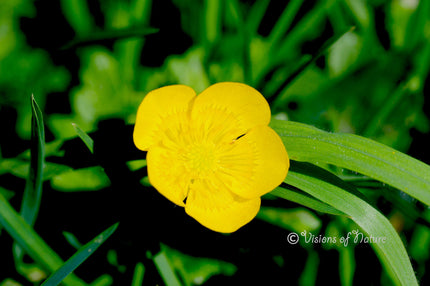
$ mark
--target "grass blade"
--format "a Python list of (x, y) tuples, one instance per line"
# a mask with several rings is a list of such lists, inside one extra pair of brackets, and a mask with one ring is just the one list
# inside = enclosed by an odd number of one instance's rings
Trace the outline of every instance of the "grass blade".
[[(57, 270), (63, 263), (63, 261), (24, 220), (12, 207), (4, 197), (0, 193), (0, 223), (11, 236), (29, 255), (32, 259), (38, 263), (45, 269), (50, 272)], [(64, 285), (71, 286), (81, 286), (86, 285), (85, 283), (73, 274), (71, 274), (63, 281)]]
[(153, 259), (156, 266), (162, 278), (166, 285), (171, 286), (179, 286), (181, 285), (176, 276), (173, 269), (171, 267), (164, 251), (160, 251)]
[(119, 223), (116, 223), (104, 231), (77, 251), (74, 255), (70, 258), (57, 270), (49, 276), (41, 286), (55, 286), (62, 282), (62, 281), (80, 265), (91, 255), (110, 237), (117, 228)]
[(143, 263), (139, 262), (138, 264), (137, 262), (135, 269), (131, 286), (142, 286), (143, 284), (143, 279), (145, 271), (145, 267), (144, 267)]
[(44, 149), (45, 139), (44, 126), (42, 114), (33, 95), (31, 97), (32, 116), (31, 137), (31, 145), (30, 149), (31, 155), (29, 176), (27, 180), (22, 203), (21, 214), (24, 219), (30, 226), (34, 225), (39, 209), (41, 198), (42, 190), (44, 159)]
[(69, 232), (65, 231), (63, 231), (63, 235), (69, 244), (76, 249), (80, 249), (82, 246), (82, 245), (76, 237), (75, 235)]
[(268, 38), (271, 46), (272, 50), (276, 48), (278, 43), (281, 39), (286, 33), (292, 23), (304, 0), (291, 0), (288, 4), (281, 15), (278, 21), (277, 21)]
[(239, 35), (241, 35), (242, 43), (242, 63), (244, 78), (244, 82), (250, 84), (252, 83), (252, 74), (250, 54), (250, 37), (249, 32), (246, 28), (238, 1), (236, 0), (228, 0), (226, 3), (228, 10), (232, 16), (234, 20), (235, 25)]
[(246, 20), (246, 28), (249, 32), (251, 36), (254, 36), (258, 34), (258, 29), (270, 3), (270, 0), (257, 0), (251, 7)]
[(113, 279), (110, 275), (104, 274), (102, 275), (93, 281), (90, 285), (91, 286), (108, 286), (113, 285)]
[[(43, 176), (45, 153), (45, 133), (42, 113), (33, 95), (31, 95), (31, 109), (32, 113), (31, 122), (31, 134), (30, 157), (30, 163), (28, 176), (27, 178), (20, 211), (22, 217), (29, 226), (33, 226), (36, 220), (39, 210), (41, 201), (42, 193)], [(14, 243), (13, 248), (14, 259), (18, 270), (22, 269), (24, 252), (20, 246)]]
[(356, 27), (349, 27), (347, 30), (332, 37), (326, 42), (324, 44), (316, 53), (316, 54), (309, 57), (309, 55), (304, 55), (301, 61), (299, 66), (295, 69), (293, 73), (287, 77), (285, 81), (282, 82), (273, 94), (273, 97), (271, 96), (269, 103), (271, 103), (277, 99), (284, 89), (288, 87), (292, 83), (293, 83), (296, 78), (307, 68), (319, 58), (323, 55), (340, 39), (345, 35), (353, 31)]
[(362, 199), (352, 194), (353, 188), (327, 171), (307, 163), (292, 162), (291, 168), (284, 182), (302, 190), (348, 215), (370, 236), (377, 238), (386, 238), (384, 242), (380, 241), (371, 244), (387, 268), (387, 273), (391, 270), (395, 275), (394, 280), (397, 278), (401, 285), (418, 285), (416, 278), (404, 246), (399, 236), (386, 217)]
[(74, 123), (72, 123), (72, 125), (77, 134), (85, 144), (92, 154), (93, 152), (94, 154), (94, 142), (92, 138), (76, 124)]
[(282, 187), (279, 187), (271, 192), (271, 194), (284, 199), (300, 204), (309, 208), (320, 212), (325, 213), (336, 215), (345, 215), (336, 209), (325, 203), (320, 201), (309, 195), (300, 191), (296, 190), (293, 188), (290, 189)]
[(308, 125), (289, 121), (280, 121), (272, 120), (271, 126), (281, 137), (292, 160), (303, 161), (315, 163), (324, 163), (336, 165), (363, 174), (392, 186), (404, 192), (430, 206), (430, 166), (427, 165), (413, 158), (384, 145), (369, 139), (351, 134), (337, 134), (329, 133)]
[(89, 32), (93, 28), (94, 24), (93, 19), (86, 1), (84, 0), (76, 0), (72, 1), (66, 0), (60, 0), (63, 14), (66, 18), (69, 23), (73, 28), (77, 35), (83, 35)]
[(152, 34), (157, 33), (158, 29), (153, 28), (149, 28), (145, 26), (143, 27), (133, 27), (115, 30), (93, 32), (88, 35), (73, 40), (59, 49), (61, 50), (65, 50), (73, 48), (82, 46), (86, 46), (96, 44), (103, 41), (113, 41), (121, 39), (137, 37), (143, 37)]
[(204, 32), (205, 41), (209, 47), (214, 43), (215, 43), (220, 36), (221, 32), (221, 18), (222, 20), (221, 11), (221, 1), (206, 0), (204, 1), (205, 25), (205, 34)]

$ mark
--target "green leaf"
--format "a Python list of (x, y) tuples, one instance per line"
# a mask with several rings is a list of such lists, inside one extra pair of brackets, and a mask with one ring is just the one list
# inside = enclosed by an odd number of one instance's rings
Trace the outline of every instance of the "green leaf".
[(181, 284), (175, 274), (173, 269), (172, 268), (164, 251), (160, 251), (153, 259), (154, 262), (162, 278), (166, 285), (171, 286), (180, 286)]
[(410, 79), (406, 81), (399, 84), (396, 89), (391, 92), (390, 93), (384, 103), (373, 115), (370, 121), (365, 128), (362, 133), (364, 136), (369, 137), (375, 136), (375, 135), (380, 129), (384, 124), (389, 117), (389, 116), (397, 106), (403, 102), (411, 93), (410, 85), (414, 83)]
[(220, 1), (204, 0), (204, 11), (205, 15), (204, 19), (205, 29), (204, 37), (205, 35), (205, 40), (208, 44), (212, 44), (217, 41), (220, 36), (221, 32), (221, 23), (222, 15), (221, 17), (222, 6)]
[(88, 191), (95, 191), (100, 190), (110, 185), (110, 181), (104, 171), (102, 167), (98, 166), (97, 166), (74, 170), (71, 169), (55, 176), (51, 180), (51, 184), (54, 189), (65, 192)]
[(79, 249), (83, 246), (82, 245), (76, 237), (75, 235), (69, 232), (63, 231), (63, 235), (66, 239), (68, 243), (76, 249)]
[(343, 213), (327, 204), (316, 199), (308, 194), (294, 188), (289, 188), (289, 189), (282, 187), (278, 187), (270, 193), (271, 194), (284, 199), (297, 203), (312, 209), (320, 212), (325, 213), (336, 215), (344, 215)]
[(143, 264), (144, 263), (139, 262), (138, 264), (137, 262), (135, 269), (131, 286), (142, 286), (144, 274), (145, 272), (145, 268)]
[(268, 39), (270, 43), (271, 49), (274, 50), (277, 46), (278, 42), (284, 37), (286, 33), (293, 21), (296, 16), (299, 9), (302, 5), (304, 0), (293, 0), (289, 1), (287, 6), (284, 10), (279, 19), (271, 31)]
[(363, 41), (362, 37), (358, 34), (353, 32), (348, 32), (338, 39), (338, 41), (333, 45), (328, 54), (327, 61), (329, 68), (330, 75), (333, 77), (340, 76), (344, 74), (348, 71), (353, 68), (358, 59), (362, 49), (363, 45)]
[(43, 118), (42, 113), (33, 95), (31, 97), (32, 116), (31, 139), (31, 155), (30, 170), (24, 193), (21, 210), (21, 214), (24, 219), (30, 226), (34, 225), (39, 209), (41, 199), (42, 191), (44, 160), (44, 150), (45, 138)]
[[(329, 51), (342, 39), (347, 35), (351, 33), (356, 27), (349, 27), (344, 31), (335, 35), (328, 40), (324, 44), (315, 54), (310, 57), (307, 55), (303, 55), (301, 60), (294, 72), (289, 75), (280, 85), (274, 93), (276, 95), (278, 95), (291, 84), (313, 63), (320, 57), (325, 54)], [(276, 105), (278, 102), (274, 102)], [(278, 101), (281, 99), (276, 99)]]
[(354, 249), (351, 247), (342, 247), (339, 251), (339, 256), (340, 254), (339, 261), (340, 270), (341, 268), (340, 274), (340, 278), (342, 282), (342, 285), (353, 285), (355, 266), (356, 268), (356, 262), (354, 254)]
[(8, 190), (1, 187), (0, 188), (0, 195), (4, 196), (7, 200), (8, 200), (14, 196), (16, 194), (13, 192)]
[(418, 1), (418, 5), (415, 9), (408, 21), (405, 33), (405, 40), (404, 42), (407, 46), (407, 48), (412, 49), (421, 43), (428, 42), (428, 14), (425, 12), (428, 12), (430, 8), (430, 3), (427, 1)]
[(169, 264), (184, 286), (200, 285), (204, 285), (207, 280), (216, 275), (231, 276), (237, 271), (237, 267), (229, 262), (211, 258), (190, 256), (166, 245), (162, 244), (161, 247), (162, 250), (168, 258)]
[[(0, 175), (7, 173), (9, 173), (17, 177), (24, 179), (28, 179), (30, 171), (30, 161), (16, 158), (9, 158), (7, 159), (3, 159), (0, 163)], [(43, 181), (49, 180), (53, 177), (58, 175), (64, 172), (71, 170), (71, 168), (65, 165), (57, 164), (55, 163), (45, 162), (43, 172)]]
[(326, 17), (326, 10), (331, 9), (329, 8), (338, 2), (334, 0), (324, 1), (318, 2), (316, 6), (312, 9), (304, 16), (300, 20), (297, 24), (295, 24), (293, 29), (288, 32), (288, 36), (284, 38), (278, 47), (277, 51), (278, 55), (275, 57), (279, 60), (285, 57), (289, 58), (290, 51), (295, 49), (299, 45), (317, 33), (322, 28), (322, 24)]
[(227, 6), (227, 10), (231, 15), (237, 31), (240, 36), (241, 40), (242, 63), (244, 78), (245, 83), (251, 84), (252, 80), (252, 71), (250, 55), (250, 36), (243, 19), (242, 11), (241, 11), (239, 3), (237, 0), (227, 0), (226, 4)]
[[(387, 271), (395, 274), (394, 280), (398, 279), (401, 285), (418, 285), (408, 255), (402, 242), (399, 236), (386, 217), (366, 202), (350, 192), (354, 192), (353, 188), (329, 172), (310, 164), (306, 163), (292, 162), (291, 167), (285, 182), (308, 193), (318, 199), (336, 208), (346, 214), (370, 236), (377, 239), (371, 244), (381, 260), (386, 266)], [(381, 240), (385, 237), (385, 241)]]
[[(201, 92), (210, 85), (209, 80), (205, 71), (204, 56), (204, 50), (200, 48), (195, 48), (188, 51), (180, 56), (173, 56), (169, 57), (166, 63), (168, 71), (174, 76), (178, 83), (187, 85), (193, 88), (197, 92)], [(185, 69), (188, 72), (184, 72)]]
[[(4, 197), (0, 193), (0, 223), (10, 235), (29, 255), (32, 259), (41, 265), (50, 272), (57, 270), (63, 264), (62, 260), (43, 240), (24, 220), (12, 207)], [(71, 286), (81, 286), (86, 285), (85, 283), (73, 274), (72, 274), (63, 281), (64, 285)]]
[(301, 208), (296, 208), (288, 209), (262, 206), (256, 217), (267, 222), (285, 229), (299, 233), (305, 230), (310, 232), (314, 232), (319, 230), (321, 226), (321, 220), (308, 210)]
[(281, 137), (289, 155), (292, 160), (311, 162), (316, 164), (321, 163), (331, 164), (345, 168), (365, 175), (378, 180), (399, 189), (426, 204), (430, 206), (430, 166), (389, 147), (366, 138), (351, 134), (336, 134), (323, 131), (311, 126), (299, 123), (288, 121), (280, 121), (272, 120), (270, 125)]
[(49, 276), (41, 286), (55, 286), (62, 282), (62, 281), (80, 265), (91, 255), (112, 235), (117, 228), (119, 223), (116, 223), (104, 231), (77, 251), (74, 255), (70, 258), (56, 271)]
[(126, 163), (128, 167), (131, 171), (135, 171), (142, 168), (147, 166), (147, 163), (145, 159), (140, 159), (138, 160), (133, 160), (126, 162)]
[(63, 15), (64, 15), (69, 23), (73, 28), (76, 33), (81, 36), (87, 34), (93, 29), (94, 23), (93, 19), (86, 1), (84, 0), (76, 0), (72, 1), (66, 0), (62, 0), (61, 3)]
[(90, 285), (93, 286), (108, 286), (113, 285), (113, 279), (110, 275), (104, 274), (102, 275), (93, 281)]
[(320, 263), (319, 257), (317, 252), (313, 250), (308, 250), (308, 255), (306, 263), (304, 268), (300, 276), (299, 281), (299, 285), (315, 285), (317, 278), (317, 273), (316, 268), (317, 270)]
[[(33, 95), (31, 95), (31, 108), (32, 112), (31, 127), (30, 166), (22, 201), (20, 214), (24, 220), (28, 225), (33, 226), (36, 220), (39, 210), (41, 201), (45, 153), (45, 133), (42, 113)], [(21, 269), (23, 264), (23, 258), (24, 254), (20, 246), (15, 243), (13, 246), (13, 252), (17, 269)]]
[(60, 50), (65, 50), (76, 47), (81, 46), (87, 46), (95, 44), (102, 41), (111, 40), (116, 40), (136, 37), (140, 38), (152, 34), (157, 33), (158, 29), (145, 26), (134, 26), (136, 27), (131, 27), (120, 29), (103, 31), (91, 32), (88, 34), (75, 39), (63, 46)]
[(258, 29), (270, 3), (270, 0), (257, 0), (251, 7), (246, 19), (247, 23), (246, 24), (246, 28), (249, 32), (251, 36), (255, 36), (258, 32)]
[(91, 137), (76, 124), (74, 123), (72, 123), (72, 125), (75, 130), (77, 134), (85, 144), (92, 154), (93, 152), (94, 154), (94, 142)]

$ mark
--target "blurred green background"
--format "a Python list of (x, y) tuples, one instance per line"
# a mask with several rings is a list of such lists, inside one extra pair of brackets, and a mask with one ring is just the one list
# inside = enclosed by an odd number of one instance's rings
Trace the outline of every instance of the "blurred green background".
[[(291, 231), (340, 236), (357, 227), (350, 220), (316, 213), (293, 203), (281, 202), (268, 195), (257, 219), (234, 234), (222, 235), (206, 230), (158, 195), (148, 184), (143, 153), (134, 148), (131, 135), (137, 107), (147, 92), (168, 84), (186, 84), (199, 92), (213, 83), (224, 81), (244, 82), (258, 89), (270, 102), (273, 117), (306, 123), (328, 131), (353, 133), (371, 138), (430, 164), (429, 102), (430, 34), (430, 1), (408, 0), (310, 0), (271, 1), (267, 0), (128, 0), (87, 1), (83, 0), (42, 1), (2, 0), (0, 6), (0, 190), (17, 210), (20, 206), (29, 164), (29, 141), (31, 133), (31, 114), (30, 95), (34, 95), (44, 114), (46, 138), (46, 161), (42, 203), (35, 229), (61, 257), (67, 258), (74, 253), (73, 239), (63, 235), (64, 230), (84, 243), (117, 221), (121, 222), (119, 232), (75, 272), (88, 283), (102, 277), (100, 285), (129, 285), (139, 269), (144, 269), (143, 281), (148, 285), (165, 284), (152, 259), (161, 250), (166, 256), (176, 276), (183, 285), (225, 285), (252, 282), (263, 285), (294, 284), (308, 285), (321, 284), (364, 285), (389, 283), (388, 276), (369, 246), (288, 245), (286, 235)], [(428, 283), (430, 229), (418, 223), (387, 198), (368, 191), (368, 195), (399, 231), (411, 256), (419, 281)], [(20, 268), (12, 253), (12, 239), (0, 228), (0, 285), (37, 285), (48, 274), (36, 264)], [(94, 154), (78, 139), (72, 123), (76, 124), (94, 139)], [(395, 194), (393, 201), (411, 202), (411, 198), (392, 190)], [(386, 185), (375, 184), (374, 188), (389, 189)]]

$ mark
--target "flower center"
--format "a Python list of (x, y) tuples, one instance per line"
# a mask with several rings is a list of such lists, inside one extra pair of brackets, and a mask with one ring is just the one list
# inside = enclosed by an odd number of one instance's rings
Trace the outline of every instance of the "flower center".
[(217, 165), (218, 158), (215, 145), (211, 143), (205, 143), (207, 144), (201, 143), (203, 144), (198, 144), (191, 146), (186, 153), (185, 158), (185, 163), (186, 167), (190, 170), (194, 178), (199, 178), (204, 177), (216, 169)]

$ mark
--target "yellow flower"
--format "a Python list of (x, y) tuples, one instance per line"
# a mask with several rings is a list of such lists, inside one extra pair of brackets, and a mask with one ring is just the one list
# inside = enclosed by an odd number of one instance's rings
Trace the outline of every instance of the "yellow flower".
[(141, 150), (148, 151), (147, 158), (148, 175), (151, 183), (161, 194), (177, 205), (185, 207), (186, 213), (208, 228), (219, 232), (232, 233), (253, 219), (259, 211), (261, 201), (260, 197), (277, 187), (285, 178), (289, 167), (289, 158), (280, 137), (268, 126), (271, 114), (269, 105), (262, 95), (252, 87), (239, 83), (225, 82), (212, 85), (197, 96), (192, 88), (182, 85), (175, 85), (159, 88), (147, 94), (139, 107), (133, 136), (135, 145)]

